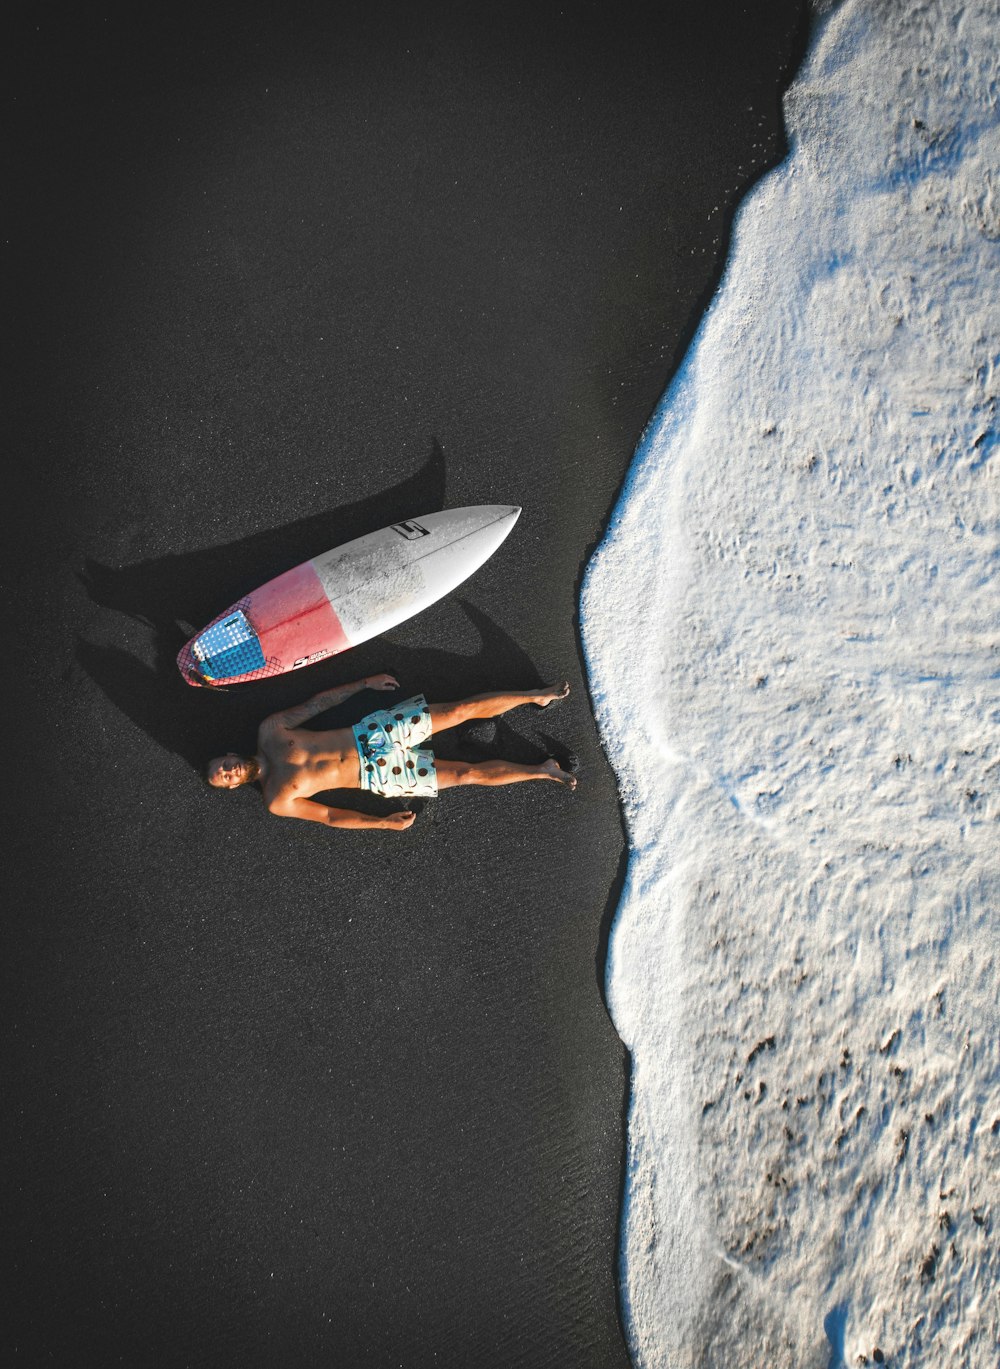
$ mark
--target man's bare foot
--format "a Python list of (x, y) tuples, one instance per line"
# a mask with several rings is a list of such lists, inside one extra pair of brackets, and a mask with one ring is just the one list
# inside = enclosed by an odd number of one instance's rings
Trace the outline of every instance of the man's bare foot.
[(565, 785), (573, 791), (577, 785), (577, 779), (575, 775), (562, 769), (556, 759), (550, 758), (542, 764), (541, 768), (551, 778)]
[(569, 695), (570, 687), (568, 682), (562, 681), (538, 692), (533, 701), (540, 707), (547, 707), (550, 703), (564, 699)]

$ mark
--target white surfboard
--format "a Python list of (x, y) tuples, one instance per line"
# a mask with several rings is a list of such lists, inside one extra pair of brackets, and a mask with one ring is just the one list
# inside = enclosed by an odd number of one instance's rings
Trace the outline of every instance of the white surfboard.
[(320, 555), (271, 580), (218, 616), (180, 650), (177, 665), (190, 684), (228, 684), (275, 675), (309, 664), (359, 644), (398, 625), (453, 590), (486, 561), (509, 534), (521, 511), (517, 506), (475, 506), (441, 511), (385, 527)]

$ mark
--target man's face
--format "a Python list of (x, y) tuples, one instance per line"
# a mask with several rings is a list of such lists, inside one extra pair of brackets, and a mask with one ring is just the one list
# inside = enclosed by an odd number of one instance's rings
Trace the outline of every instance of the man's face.
[(232, 789), (246, 783), (251, 777), (254, 768), (251, 762), (235, 753), (227, 753), (226, 755), (213, 759), (207, 767), (207, 780), (212, 786)]

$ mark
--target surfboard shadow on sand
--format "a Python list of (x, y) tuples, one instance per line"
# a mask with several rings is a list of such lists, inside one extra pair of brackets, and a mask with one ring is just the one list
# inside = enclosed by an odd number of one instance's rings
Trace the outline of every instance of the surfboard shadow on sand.
[(94, 603), (123, 613), (173, 641), (177, 633), (184, 633), (179, 645), (226, 606), (273, 577), (322, 552), (394, 522), (443, 509), (447, 466), (441, 445), (435, 440), (428, 460), (413, 476), (385, 491), (373, 493), (353, 503), (312, 515), (238, 540), (177, 555), (154, 558), (115, 570), (88, 558), (78, 577)]

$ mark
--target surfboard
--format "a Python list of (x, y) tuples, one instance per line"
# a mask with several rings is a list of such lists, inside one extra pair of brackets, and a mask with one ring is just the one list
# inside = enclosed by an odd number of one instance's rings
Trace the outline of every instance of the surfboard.
[(330, 550), (274, 578), (226, 609), (187, 642), (176, 657), (182, 677), (191, 685), (227, 685), (257, 680), (302, 668), (346, 650), (388, 630), (430, 606), (459, 585), (491, 556), (511, 531), (522, 509), (511, 506), (474, 506), (437, 512), (391, 525)]

